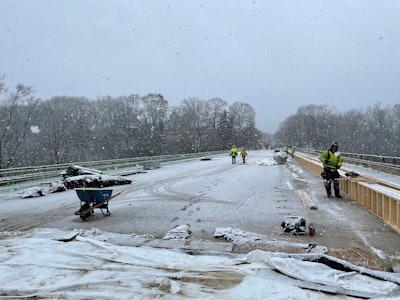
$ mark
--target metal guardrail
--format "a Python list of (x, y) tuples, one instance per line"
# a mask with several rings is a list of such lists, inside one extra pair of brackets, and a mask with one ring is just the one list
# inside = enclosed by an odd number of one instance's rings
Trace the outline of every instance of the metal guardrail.
[(226, 151), (214, 151), (212, 152), (192, 153), (186, 154), (166, 155), (156, 156), (140, 157), (120, 159), (84, 162), (78, 162), (63, 164), (26, 167), (4, 169), (0, 169), (0, 186), (9, 185), (15, 183), (32, 180), (51, 178), (59, 176), (61, 172), (66, 170), (71, 165), (78, 165), (84, 167), (96, 169), (103, 171), (109, 171), (126, 168), (142, 166), (144, 162), (149, 161), (156, 160), (163, 162), (182, 160), (201, 157), (203, 156), (216, 155), (226, 153)]

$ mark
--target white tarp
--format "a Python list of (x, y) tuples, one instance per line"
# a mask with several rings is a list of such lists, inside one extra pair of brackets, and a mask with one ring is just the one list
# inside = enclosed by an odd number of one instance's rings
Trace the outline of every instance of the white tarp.
[[(279, 257), (263, 251), (254, 251), (245, 256), (234, 256), (221, 253), (214, 255), (190, 255), (177, 250), (156, 249), (147, 247), (130, 247), (104, 242), (106, 236), (104, 232), (100, 235), (91, 235), (83, 230), (65, 232), (53, 229), (39, 229), (29, 235), (14, 237), (4, 237), (0, 241), (0, 294), (4, 296), (35, 296), (44, 298), (103, 299), (149, 299), (163, 297), (163, 299), (185, 299), (189, 298), (208, 299), (354, 299), (350, 296), (326, 294), (308, 288), (304, 289), (278, 278), (274, 270), (279, 270), (281, 275), (291, 279), (295, 278), (301, 281), (340, 287), (350, 291), (370, 293), (383, 296), (399, 289), (398, 284), (353, 272), (340, 272), (319, 263), (302, 261), (292, 258)], [(115, 236), (109, 232), (110, 237), (114, 236), (116, 242), (121, 235)], [(123, 239), (122, 244), (127, 244)]]
[(398, 285), (392, 282), (377, 279), (359, 274), (355, 271), (347, 272), (333, 269), (323, 264), (307, 261), (302, 261), (294, 258), (286, 257), (285, 258), (273, 256), (269, 253), (262, 251), (255, 250), (247, 255), (247, 261), (252, 262), (257, 262), (265, 264), (271, 268), (276, 270), (292, 278), (298, 279), (303, 281), (327, 285), (329, 286), (338, 287), (349, 290), (358, 291), (369, 293), (376, 293), (385, 295), (390, 293), (398, 288)]

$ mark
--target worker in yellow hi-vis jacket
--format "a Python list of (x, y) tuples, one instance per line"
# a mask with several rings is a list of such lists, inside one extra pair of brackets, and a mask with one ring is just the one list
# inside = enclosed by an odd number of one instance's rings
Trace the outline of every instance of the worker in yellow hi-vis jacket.
[(331, 145), (330, 149), (323, 151), (318, 159), (323, 163), (324, 171), (321, 175), (324, 179), (324, 183), (328, 197), (333, 197), (331, 193), (331, 183), (333, 182), (335, 197), (342, 198), (340, 194), (339, 187), (339, 183), (338, 179), (340, 176), (338, 170), (342, 165), (342, 157), (338, 150), (338, 142), (334, 141)]
[(238, 154), (238, 150), (235, 146), (234, 144), (230, 150), (230, 155), (232, 158), (232, 164), (236, 164), (236, 157)]

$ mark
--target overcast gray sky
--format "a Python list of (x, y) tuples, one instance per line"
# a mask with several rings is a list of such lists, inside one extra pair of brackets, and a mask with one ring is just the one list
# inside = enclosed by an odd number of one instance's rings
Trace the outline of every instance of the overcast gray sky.
[(195, 97), (206, 100), (216, 96), (231, 104), (236, 101), (248, 102), (256, 111), (257, 128), (273, 133), (282, 121), (296, 112), (299, 106), (313, 104), (332, 104), (340, 111), (368, 107), (380, 102), (384, 105), (400, 104), (400, 0), (292, 0), (216, 1), (176, 0), (128, 1), (72, 0), (68, 1), (48, 0), (0, 0), (0, 74), (6, 74), (6, 85), (13, 89), (18, 82), (35, 87), (36, 96), (44, 99), (59, 95), (82, 96), (94, 99), (98, 96), (115, 96), (135, 94), (161, 93), (172, 106), (179, 105), (184, 98)]

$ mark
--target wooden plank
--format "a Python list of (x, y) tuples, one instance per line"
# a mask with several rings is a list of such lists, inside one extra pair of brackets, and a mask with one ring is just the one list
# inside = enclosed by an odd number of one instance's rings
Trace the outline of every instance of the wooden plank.
[(305, 206), (309, 208), (309, 209), (316, 210), (317, 208), (317, 207), (314, 202), (311, 198), (308, 193), (303, 190), (296, 190), (296, 192), (297, 196), (301, 199)]

